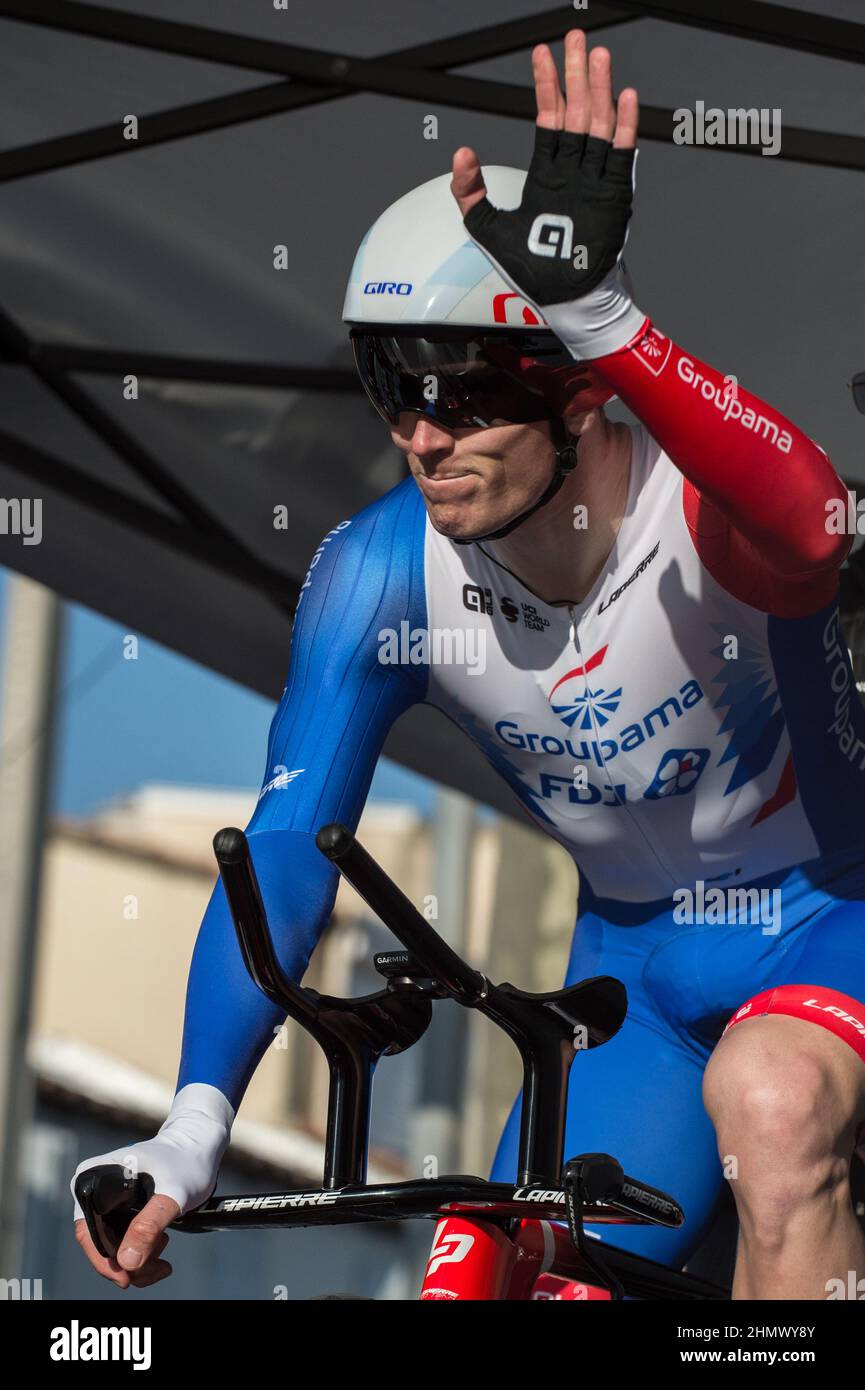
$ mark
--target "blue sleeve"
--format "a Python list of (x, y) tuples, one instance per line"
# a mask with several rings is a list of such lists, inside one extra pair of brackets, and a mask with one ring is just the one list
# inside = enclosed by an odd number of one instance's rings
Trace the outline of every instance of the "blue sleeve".
[[(426, 697), (426, 668), (378, 661), (382, 630), (426, 628), (426, 608), (423, 565), (425, 513), (416, 485), (409, 479), (358, 516), (329, 533), (314, 556), (302, 590), (294, 627), (287, 683), (271, 726), (262, 792), (246, 831), (280, 963), (293, 980), (300, 981), (334, 904), (338, 873), (314, 846), (319, 827), (337, 819), (355, 829), (386, 734), (401, 712)], [(178, 1088), (195, 1081), (215, 1086), (236, 1109), (253, 1073), (284, 1016), (254, 987), (243, 966), (222, 886), (218, 880), (198, 934), (189, 977)]]

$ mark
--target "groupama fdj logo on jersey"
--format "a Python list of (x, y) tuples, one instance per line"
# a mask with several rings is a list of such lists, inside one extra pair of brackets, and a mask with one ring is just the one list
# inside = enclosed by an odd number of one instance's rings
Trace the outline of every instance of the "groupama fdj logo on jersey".
[[(586, 675), (602, 663), (607, 650), (606, 644), (582, 666), (575, 667), (557, 680), (548, 697), (552, 709), (568, 727), (586, 730), (605, 725), (618, 708), (622, 694), (622, 686), (608, 693), (602, 686), (593, 692), (586, 683), (584, 691), (572, 686), (569, 690), (561, 689), (577, 678)], [(565, 703), (553, 702), (556, 692)]]
[[(609, 724), (620, 708), (624, 687), (589, 686), (589, 674), (600, 669), (609, 647), (603, 646), (579, 667), (572, 668), (556, 680), (547, 696), (550, 709), (566, 729), (527, 730), (524, 719), (504, 717), (495, 724), (496, 735), (508, 749), (566, 760), (569, 765), (560, 773), (538, 769), (536, 794), (546, 799), (565, 797), (574, 805), (594, 803), (621, 804), (625, 801), (625, 785), (580, 783), (575, 780), (574, 768), (589, 763), (605, 773), (621, 751), (629, 754), (665, 731), (705, 697), (697, 679), (690, 679), (639, 718), (603, 738), (599, 731)], [(658, 768), (649, 772), (646, 796), (653, 800), (690, 791), (706, 765), (709, 750), (674, 749), (665, 754)]]
[(662, 757), (655, 775), (644, 793), (644, 798), (650, 800), (659, 800), (668, 796), (686, 794), (696, 783), (705, 766), (709, 756), (709, 750), (705, 748), (669, 749)]

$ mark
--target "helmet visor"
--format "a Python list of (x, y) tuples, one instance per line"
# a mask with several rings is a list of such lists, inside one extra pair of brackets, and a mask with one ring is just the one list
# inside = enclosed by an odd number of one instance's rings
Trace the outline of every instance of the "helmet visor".
[(375, 330), (352, 328), (350, 335), (355, 362), (365, 390), (376, 410), (388, 424), (395, 427), (403, 411), (431, 417), (452, 428), (538, 421), (558, 414), (555, 375), (550, 369), (569, 365), (573, 375), (574, 360), (552, 334), (466, 332), (456, 335), (453, 328), (427, 329), (423, 336), (401, 332), (394, 326), (377, 326)]

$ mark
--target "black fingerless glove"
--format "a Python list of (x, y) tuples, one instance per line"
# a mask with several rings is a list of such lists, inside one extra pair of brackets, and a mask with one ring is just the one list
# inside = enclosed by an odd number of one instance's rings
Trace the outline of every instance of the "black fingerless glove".
[(634, 306), (621, 257), (632, 212), (636, 150), (617, 149), (600, 138), (537, 127), (534, 153), (517, 210), (496, 209), (485, 196), (463, 219), (467, 231), (508, 283), (535, 307), (576, 358), (593, 359), (619, 349), (632, 339), (646, 322), (645, 315)]
[(610, 142), (594, 137), (537, 127), (534, 153), (519, 208), (511, 211), (494, 208), (485, 197), (463, 220), (473, 239), (530, 300), (541, 307), (583, 297), (600, 284), (621, 258), (633, 205), (635, 150), (614, 149)]

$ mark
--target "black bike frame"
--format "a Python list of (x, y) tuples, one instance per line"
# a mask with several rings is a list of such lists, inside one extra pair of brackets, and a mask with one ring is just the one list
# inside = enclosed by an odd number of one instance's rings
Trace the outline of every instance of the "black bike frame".
[[(172, 1225), (186, 1232), (388, 1221), (460, 1215), (509, 1228), (521, 1219), (568, 1223), (574, 1246), (573, 1269), (638, 1297), (717, 1299), (729, 1294), (711, 1284), (605, 1245), (602, 1256), (586, 1237), (582, 1223), (681, 1225), (685, 1215), (672, 1197), (624, 1173), (615, 1158), (591, 1153), (563, 1163), (569, 1072), (578, 1052), (602, 1045), (620, 1029), (628, 1008), (625, 987), (613, 977), (600, 976), (555, 992), (527, 993), (508, 983), (495, 985), (453, 951), (344, 826), (332, 824), (319, 831), (317, 845), (406, 949), (374, 958), (386, 988), (364, 998), (342, 999), (297, 985), (285, 975), (276, 954), (245, 834), (233, 827), (218, 832), (213, 844), (243, 960), (258, 988), (316, 1039), (326, 1056), (330, 1078), (322, 1187), (274, 1193), (216, 1196)], [(430, 1023), (433, 1001), (447, 997), (484, 1014), (513, 1040), (523, 1060), (523, 1084), (517, 1177), (514, 1186), (465, 1175), (374, 1185), (366, 1183), (372, 1079), (379, 1057), (401, 1052), (418, 1041)], [(114, 1255), (127, 1224), (153, 1193), (147, 1176), (129, 1180), (115, 1164), (86, 1170), (75, 1187), (97, 1249)]]

